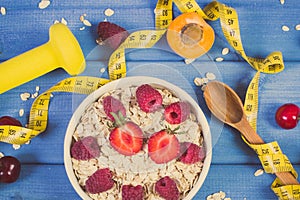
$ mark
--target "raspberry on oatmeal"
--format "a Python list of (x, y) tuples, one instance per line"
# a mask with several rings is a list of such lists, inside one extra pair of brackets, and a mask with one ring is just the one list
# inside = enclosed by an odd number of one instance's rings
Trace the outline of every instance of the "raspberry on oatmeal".
[[(194, 144), (200, 147), (203, 146), (203, 139), (201, 126), (192, 110), (187, 114), (183, 114), (185, 119), (180, 121), (180, 124), (170, 124), (165, 118), (164, 111), (170, 104), (183, 101), (166, 88), (157, 88), (150, 86), (156, 91), (154, 95), (162, 97), (161, 102), (159, 99), (160, 108), (146, 112), (142, 110), (136, 96), (137, 92), (138, 86), (132, 86), (125, 89), (116, 89), (107, 93), (100, 97), (86, 109), (82, 115), (73, 135), (74, 141), (79, 141), (84, 138), (89, 137), (94, 137), (99, 145), (100, 155), (87, 160), (82, 160), (75, 157), (72, 158), (73, 169), (80, 185), (92, 199), (122, 199), (122, 193), (126, 196), (131, 196), (131, 193), (143, 194), (143, 199), (149, 200), (154, 199), (164, 199), (159, 192), (156, 191), (156, 185), (161, 180), (166, 180), (167, 183), (171, 183), (170, 179), (176, 182), (177, 193), (173, 192), (175, 197), (182, 199), (189, 193), (199, 178), (203, 165), (203, 159), (194, 160), (190, 161), (190, 155), (189, 151), (180, 159), (187, 160), (188, 164), (177, 159), (167, 159), (167, 162), (163, 162), (159, 164), (150, 158), (147, 146), (150, 136), (162, 130), (169, 129), (173, 130), (178, 129), (177, 131), (185, 134), (179, 134), (175, 136), (180, 144)], [(136, 124), (143, 131), (143, 146), (137, 153), (130, 155), (122, 154), (111, 145), (109, 140), (112, 129), (114, 123), (105, 111), (104, 99), (109, 96), (118, 102), (118, 105), (123, 105), (120, 109), (126, 108), (126, 118)], [(104, 183), (95, 184), (109, 186), (110, 190), (96, 189), (88, 185), (93, 181), (98, 171), (106, 168), (111, 174), (111, 178), (105, 179)], [(157, 189), (162, 191), (162, 184)]]

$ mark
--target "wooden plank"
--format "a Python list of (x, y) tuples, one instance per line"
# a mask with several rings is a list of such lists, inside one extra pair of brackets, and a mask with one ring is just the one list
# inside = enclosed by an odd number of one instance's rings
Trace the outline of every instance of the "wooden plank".
[[(243, 99), (247, 87), (255, 72), (251, 67), (242, 62), (225, 62), (219, 63), (215, 66), (204, 62), (197, 62), (192, 65), (186, 65), (182, 62), (128, 62), (129, 76), (140, 75), (146, 75), (161, 78), (170, 82), (184, 89), (197, 100), (200, 106), (210, 122), (211, 130), (213, 138), (213, 163), (221, 164), (238, 163), (259, 163), (258, 159), (254, 153), (242, 140), (239, 133), (233, 129), (220, 123), (213, 119), (204, 102), (201, 89), (196, 87), (193, 82), (194, 77), (200, 75), (205, 76), (205, 72), (213, 72), (217, 75), (217, 79), (226, 83), (236, 90), (240, 97)], [(299, 163), (300, 161), (298, 149), (296, 141), (300, 141), (299, 126), (291, 130), (284, 130), (278, 127), (273, 119), (277, 108), (282, 104), (288, 102), (293, 102), (297, 104), (300, 93), (299, 88), (300, 63), (287, 63), (285, 71), (275, 75), (271, 75), (263, 74), (260, 86), (260, 102), (258, 126), (258, 132), (263, 139), (267, 142), (277, 140), (283, 151), (288, 156), (292, 163)], [(69, 120), (71, 118), (73, 111), (77, 106), (72, 104), (77, 100), (72, 95), (64, 93), (54, 93), (54, 98), (51, 99), (49, 121), (47, 131), (32, 140), (31, 144), (22, 146), (20, 150), (15, 151), (10, 144), (0, 143), (0, 151), (20, 157), (23, 162), (36, 163), (63, 163), (63, 143), (65, 131)], [(57, 70), (12, 90), (0, 96), (0, 116), (7, 115), (11, 115), (26, 123), (32, 101), (32, 99), (23, 103), (18, 95), (24, 92), (33, 92), (38, 84), (43, 92), (59, 81), (68, 77), (62, 70)], [(87, 70), (85, 75), (96, 75), (100, 68), (105, 67), (105, 63), (97, 62), (89, 62)], [(25, 115), (22, 117), (18, 117), (19, 108), (25, 108)], [(285, 96), (289, 96), (288, 100)]]
[[(199, 199), (205, 199), (209, 195), (221, 191), (225, 192), (227, 197), (234, 199), (242, 199), (253, 200), (262, 199), (267, 200), (276, 199), (276, 197), (271, 190), (270, 186), (274, 179), (274, 176), (269, 174), (264, 174), (257, 177), (254, 176), (255, 171), (261, 166), (253, 165), (246, 166), (242, 165), (212, 165), (208, 175), (202, 187), (194, 198), (194, 200)], [(1, 199), (41, 199), (45, 200), (50, 199), (80, 199), (73, 188), (68, 179), (63, 165), (22, 165), (22, 169), (20, 177), (17, 182), (10, 184), (0, 184), (1, 192)], [(296, 170), (300, 170), (300, 166), (296, 165)]]
[[(96, 37), (96, 25), (106, 17), (103, 13), (105, 9), (110, 8), (115, 9), (115, 14), (107, 20), (116, 23), (131, 31), (138, 29), (149, 28), (154, 28), (154, 16), (153, 11), (155, 7), (155, 1), (123, 1), (121, 3), (114, 1), (78, 2), (74, 1), (52, 2), (50, 6), (44, 10), (39, 10), (36, 1), (30, 1), (25, 4), (21, 4), (7, 0), (0, 3), (7, 8), (7, 14), (0, 18), (0, 49), (2, 53), (0, 55), (0, 60), (5, 60), (44, 43), (48, 40), (48, 29), (54, 20), (66, 19), (70, 28), (74, 33), (82, 47), (86, 56), (96, 45), (95, 41)], [(224, 3), (233, 7), (237, 10), (239, 16), (242, 39), (246, 53), (250, 56), (264, 57), (273, 51), (283, 51), (286, 60), (300, 60), (295, 53), (300, 51), (300, 46), (293, 43), (299, 38), (293, 27), (298, 23), (297, 15), (300, 10), (295, 1), (286, 2), (284, 6), (277, 2), (271, 2), (267, 0), (261, 1), (241, 2), (229, 0)], [(216, 41), (209, 53), (214, 57), (221, 56), (221, 48), (229, 46), (224, 37), (218, 20), (214, 22), (209, 22), (215, 30), (216, 34)], [(83, 25), (78, 18), (84, 13), (88, 14), (86, 18), (94, 25), (82, 31), (79, 30)], [(232, 60), (241, 60), (241, 57), (234, 53), (226, 55), (225, 59)], [(281, 30), (282, 25), (288, 25), (291, 29), (288, 33)], [(149, 54), (144, 54), (143, 58), (152, 60), (157, 58)], [(208, 4), (210, 0), (198, 2), (203, 7)], [(171, 58), (167, 54), (160, 57), (163, 61)], [(178, 9), (174, 8), (174, 16), (179, 15)], [(140, 60), (142, 57), (135, 57)], [(21, 20), (19, 16), (23, 16)]]

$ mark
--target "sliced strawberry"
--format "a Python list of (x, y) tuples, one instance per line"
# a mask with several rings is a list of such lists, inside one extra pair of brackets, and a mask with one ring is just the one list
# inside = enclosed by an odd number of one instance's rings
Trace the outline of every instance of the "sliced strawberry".
[(174, 134), (170, 134), (165, 130), (152, 134), (148, 141), (148, 150), (150, 158), (156, 163), (159, 164), (166, 163), (176, 158), (179, 154), (180, 150), (180, 146), (179, 142), (177, 138)]
[(115, 150), (124, 155), (128, 156), (133, 155), (137, 153), (142, 149), (143, 141), (143, 133), (140, 127), (136, 124), (130, 121), (126, 122), (122, 125), (112, 130), (109, 137), (110, 143)]

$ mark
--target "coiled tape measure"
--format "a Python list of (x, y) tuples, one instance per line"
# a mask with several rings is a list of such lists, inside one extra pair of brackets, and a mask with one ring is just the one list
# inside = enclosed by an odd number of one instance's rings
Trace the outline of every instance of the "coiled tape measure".
[[(31, 108), (28, 128), (13, 126), (0, 126), (0, 141), (15, 144), (23, 144), (30, 140), (42, 132), (46, 130), (48, 118), (48, 108), (52, 92), (68, 92), (84, 94), (88, 94), (110, 81), (121, 78), (126, 76), (126, 69), (125, 50), (128, 48), (150, 48), (156, 44), (166, 32), (166, 29), (173, 20), (173, 2), (181, 12), (196, 12), (207, 20), (218, 20), (219, 18), (223, 33), (228, 42), (257, 72), (248, 86), (244, 104), (244, 109), (251, 126), (256, 130), (258, 107), (258, 93), (260, 73), (267, 73), (272, 74), (281, 72), (284, 68), (283, 60), (281, 52), (273, 52), (264, 59), (258, 59), (247, 56), (243, 48), (238, 21), (238, 15), (234, 8), (227, 6), (216, 1), (211, 2), (202, 10), (195, 0), (158, 0), (155, 10), (155, 20), (156, 30), (142, 30), (131, 33), (118, 49), (113, 52), (109, 59), (108, 67), (110, 80), (106, 79), (93, 77), (74, 77), (68, 78), (60, 82), (36, 98)], [(255, 144), (250, 144), (245, 140), (248, 145), (256, 151), (264, 169), (268, 173), (287, 171), (291, 172), (297, 178), (297, 174), (287, 157), (283, 154), (277, 142), (257, 145)], [(300, 185), (283, 185), (277, 178), (273, 183), (271, 187), (275, 194), (281, 199), (300, 199)]]

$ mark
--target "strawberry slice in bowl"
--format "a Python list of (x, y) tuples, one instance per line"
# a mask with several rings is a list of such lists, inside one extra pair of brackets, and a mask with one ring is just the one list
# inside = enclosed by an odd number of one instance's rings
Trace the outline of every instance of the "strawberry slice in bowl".
[(178, 140), (176, 136), (171, 132), (167, 130), (162, 130), (158, 132), (157, 132), (152, 135), (151, 136), (148, 141), (148, 148), (149, 156), (155, 163), (160, 164), (166, 163), (174, 159), (179, 155), (180, 149), (180, 145)]
[(143, 133), (139, 126), (134, 123), (130, 121), (117, 125), (119, 126), (115, 128), (111, 131), (109, 138), (110, 143), (115, 150), (122, 154), (126, 156), (130, 156), (135, 154), (139, 152), (142, 148), (143, 144)]
[[(90, 95), (82, 102), (73, 115), (68, 127), (65, 139), (65, 167), (69, 178), (73, 186), (82, 199), (121, 199), (120, 188), (130, 187), (123, 191), (129, 199), (139, 196), (139, 199), (159, 199), (170, 194), (178, 199), (192, 199), (199, 189), (207, 175), (211, 160), (211, 141), (208, 123), (198, 104), (183, 90), (172, 84), (157, 78), (138, 76), (140, 77), (128, 77), (109, 82)], [(96, 137), (100, 152), (100, 156), (87, 160), (80, 160), (70, 156), (70, 151), (74, 142), (89, 136)], [(114, 184), (105, 191), (95, 190), (96, 194), (92, 194), (93, 190), (86, 190), (90, 184), (88, 180), (94, 180), (94, 173), (102, 169), (108, 169), (111, 173)], [(161, 179), (167, 176), (177, 184), (178, 193), (161, 191), (176, 186), (166, 179)], [(100, 188), (111, 181), (101, 180), (97, 178), (96, 183)], [(148, 190), (154, 188), (159, 181), (161, 190)], [(195, 160), (195, 155), (200, 157)]]

